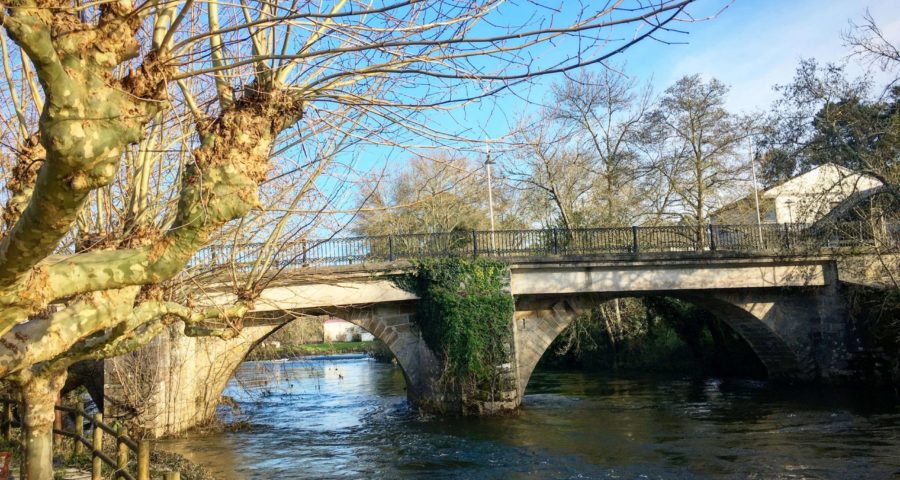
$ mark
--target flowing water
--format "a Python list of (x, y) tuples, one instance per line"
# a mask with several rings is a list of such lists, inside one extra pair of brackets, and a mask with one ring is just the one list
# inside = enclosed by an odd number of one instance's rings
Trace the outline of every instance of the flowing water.
[(863, 479), (900, 478), (900, 405), (887, 395), (843, 390), (775, 387), (762, 382), (727, 382), (674, 377), (618, 376), (538, 370), (531, 379), (521, 412), (507, 417), (468, 419), (421, 416), (406, 405), (403, 376), (397, 367), (363, 358), (324, 358), (286, 362), (245, 362), (226, 392), (237, 400), (241, 410), (237, 417), (253, 424), (247, 430), (166, 442), (165, 447), (203, 465), (223, 479), (443, 478), (664, 479), (720, 478), (784, 479), (807, 478)]

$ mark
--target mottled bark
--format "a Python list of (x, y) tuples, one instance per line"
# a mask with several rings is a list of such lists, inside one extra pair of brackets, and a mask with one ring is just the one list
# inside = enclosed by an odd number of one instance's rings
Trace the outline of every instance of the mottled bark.
[(38, 171), (43, 162), (45, 153), (37, 135), (32, 135), (16, 154), (15, 163), (11, 177), (7, 181), (8, 199), (2, 214), (2, 218), (6, 232), (13, 227), (30, 201)]
[[(38, 172), (28, 205), (0, 243), (0, 284), (5, 286), (2, 293), (16, 295), (27, 291), (42, 292), (41, 271), (31, 271), (41, 261), (50, 255), (71, 227), (91, 191), (110, 182), (114, 176), (124, 148), (140, 139), (151, 116), (163, 106), (165, 98), (165, 72), (144, 66), (129, 77), (117, 79), (111, 73), (117, 66), (136, 55), (139, 47), (135, 35), (141, 20), (126, 2), (104, 4), (100, 21), (97, 25), (84, 24), (65, 2), (14, 2), (0, 18), (9, 37), (21, 47), (33, 64), (45, 95), (45, 105), (39, 120), (40, 142), (45, 151), (45, 159)], [(5, 318), (0, 323), (0, 333), (8, 330), (12, 323)], [(46, 303), (37, 298), (36, 304)]]
[(50, 361), (73, 345), (92, 334), (111, 328), (130, 317), (139, 287), (129, 287), (125, 289), (96, 292), (92, 292), (74, 300), (63, 310), (18, 325), (0, 338), (0, 377), (23, 371), (28, 372), (39, 367), (39, 363)]
[(52, 264), (48, 269), (44, 286), (51, 297), (59, 298), (89, 291), (159, 283), (176, 275), (199, 248), (207, 244), (211, 235), (229, 221), (242, 217), (259, 204), (258, 189), (269, 168), (268, 159), (270, 148), (277, 135), (286, 127), (295, 123), (300, 116), (301, 102), (289, 95), (253, 93), (240, 100), (202, 132), (203, 144), (193, 152), (194, 162), (185, 169), (175, 223), (161, 238), (141, 248), (86, 252)]
[(53, 426), (55, 418), (54, 405), (65, 382), (67, 372), (63, 371), (34, 376), (20, 383), (21, 390), (24, 403), (23, 424), (24, 453), (23, 460), (23, 479), (28, 480), (50, 480), (54, 479), (53, 470), (52, 452), (53, 446)]
[(103, 358), (124, 354), (152, 339), (162, 328), (176, 320), (183, 320), (189, 333), (227, 338), (236, 334), (235, 329), (230, 327), (214, 328), (207, 325), (212, 321), (240, 320), (250, 308), (243, 302), (226, 308), (213, 308), (197, 310), (172, 302), (148, 300), (134, 307), (138, 287), (128, 287), (118, 290), (92, 292), (55, 314), (19, 325), (0, 338), (0, 377), (16, 374), (43, 374), (54, 371), (65, 371), (70, 365), (83, 360)]

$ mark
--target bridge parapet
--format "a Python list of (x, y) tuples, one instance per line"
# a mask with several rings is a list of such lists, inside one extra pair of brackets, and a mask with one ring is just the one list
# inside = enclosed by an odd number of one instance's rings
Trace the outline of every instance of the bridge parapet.
[(730, 254), (739, 256), (808, 255), (827, 253), (839, 253), (852, 249), (866, 248), (897, 249), (900, 245), (900, 225), (889, 224), (876, 227), (865, 222), (842, 222), (829, 225), (790, 224), (678, 226), (619, 227), (576, 229), (549, 229), (482, 231), (460, 231), (440, 233), (350, 237), (295, 241), (273, 246), (268, 252), (264, 243), (210, 246), (201, 250), (190, 262), (190, 267), (211, 268), (236, 265), (240, 268), (252, 268), (260, 256), (271, 255), (273, 265), (280, 269), (301, 269), (370, 263), (387, 263), (405, 259), (434, 258), (450, 256), (503, 258), (508, 259), (555, 256), (591, 256), (623, 259), (649, 253), (696, 255)]

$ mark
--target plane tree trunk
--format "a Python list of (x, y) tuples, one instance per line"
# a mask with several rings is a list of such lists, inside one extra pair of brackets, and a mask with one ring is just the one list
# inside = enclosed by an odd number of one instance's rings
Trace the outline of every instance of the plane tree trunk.
[(53, 466), (53, 428), (55, 417), (54, 405), (66, 380), (66, 371), (43, 372), (35, 375), (21, 383), (21, 391), (24, 404), (23, 417), (23, 440), (24, 446), (22, 471), (24, 480), (50, 480), (54, 479)]

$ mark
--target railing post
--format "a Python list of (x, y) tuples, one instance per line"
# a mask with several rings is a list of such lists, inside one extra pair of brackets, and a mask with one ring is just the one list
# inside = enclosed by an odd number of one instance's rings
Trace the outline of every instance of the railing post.
[(102, 460), (97, 454), (98, 452), (102, 452), (103, 432), (99, 425), (102, 421), (103, 417), (101, 413), (96, 413), (93, 417), (92, 451), (92, 480), (102, 480)]
[(477, 258), (478, 256), (477, 230), (472, 230), (471, 235), (472, 235), (473, 257), (473, 258)]
[(13, 408), (11, 403), (4, 403), (3, 407), (2, 430), (2, 436), (5, 441), (10, 442), (12, 438), (11, 437), (11, 430), (13, 418)]
[(302, 257), (302, 264), (300, 265), (306, 265), (307, 263), (307, 255), (308, 251), (306, 239), (301, 241)]
[[(867, 243), (865, 239), (864, 230), (866, 226), (865, 221), (864, 223), (862, 219), (858, 221), (859, 240), (860, 246), (866, 245)], [(872, 229), (873, 233), (872, 237), (874, 240), (874, 228)]]
[(637, 254), (639, 249), (638, 246), (638, 228), (637, 226), (633, 226), (631, 227), (632, 231), (632, 247), (631, 249), (632, 253)]
[(790, 229), (790, 225), (789, 223), (785, 223), (784, 225), (785, 241), (786, 248), (789, 249), (792, 247), (791, 239), (790, 236), (791, 236)]
[(79, 456), (83, 453), (83, 444), (81, 440), (84, 438), (84, 431), (83, 426), (84, 418), (82, 413), (84, 407), (83, 400), (79, 399), (76, 403), (76, 412), (74, 418), (74, 433), (76, 437), (74, 442), (73, 451), (74, 455)]
[(709, 245), (710, 251), (715, 251), (717, 246), (716, 247), (715, 239), (713, 233), (713, 226), (710, 222), (707, 227), (707, 233), (709, 241)]
[[(126, 472), (128, 464), (128, 447), (124, 440), (127, 435), (127, 429), (119, 423), (116, 427), (117, 454), (116, 467), (118, 472)], [(117, 478), (121, 477), (120, 473), (115, 475)]]
[(559, 252), (559, 248), (558, 229), (553, 227), (552, 232), (552, 236), (553, 254), (558, 256)]
[(393, 239), (393, 235), (389, 235), (388, 238), (388, 260), (393, 262), (394, 258)]
[(147, 440), (141, 440), (138, 445), (137, 470), (137, 480), (150, 480), (150, 442)]

